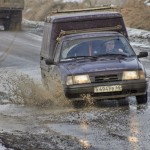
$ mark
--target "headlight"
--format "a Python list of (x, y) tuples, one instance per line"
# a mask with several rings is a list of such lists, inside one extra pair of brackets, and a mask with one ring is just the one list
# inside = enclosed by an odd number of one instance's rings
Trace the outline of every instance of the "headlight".
[(139, 72), (140, 79), (145, 79), (146, 78), (145, 74), (142, 70), (140, 71)]
[(75, 76), (68, 76), (67, 79), (66, 84), (69, 85), (78, 84), (91, 83), (89, 76), (90, 75), (77, 75)]
[(123, 73), (122, 80), (134, 80), (141, 79), (145, 79), (145, 75), (143, 71), (124, 71)]

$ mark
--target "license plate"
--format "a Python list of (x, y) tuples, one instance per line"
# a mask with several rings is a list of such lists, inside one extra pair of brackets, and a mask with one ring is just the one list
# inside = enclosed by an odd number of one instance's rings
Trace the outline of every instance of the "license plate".
[(122, 86), (120, 85), (114, 85), (110, 86), (102, 86), (94, 87), (94, 93), (100, 93), (105, 92), (109, 92), (122, 91)]

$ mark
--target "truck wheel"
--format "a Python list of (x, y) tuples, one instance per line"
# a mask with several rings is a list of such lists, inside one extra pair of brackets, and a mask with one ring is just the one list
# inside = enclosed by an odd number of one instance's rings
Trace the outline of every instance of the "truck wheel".
[(147, 99), (148, 99), (147, 93), (144, 95), (136, 96), (137, 104), (143, 104), (147, 103)]
[(9, 29), (10, 31), (14, 31), (15, 30), (15, 26), (14, 22), (10, 22), (10, 26)]
[(15, 21), (13, 30), (18, 31), (22, 30), (21, 29), (21, 22), (16, 22)]
[(22, 12), (20, 11), (14, 11), (16, 12), (12, 12), (10, 19), (10, 21), (8, 22), (10, 22), (9, 26), (9, 30), (12, 31), (20, 31), (21, 29), (22, 16)]
[(20, 31), (21, 29), (21, 22), (11, 22), (10, 25), (9, 30), (12, 31)]
[(4, 30), (7, 31), (9, 30), (9, 21), (5, 21), (4, 26)]

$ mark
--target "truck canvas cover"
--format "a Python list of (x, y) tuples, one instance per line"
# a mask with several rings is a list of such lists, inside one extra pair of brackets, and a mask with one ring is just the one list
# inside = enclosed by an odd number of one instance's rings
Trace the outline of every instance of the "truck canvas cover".
[[(41, 55), (46, 58), (48, 57), (46, 56), (52, 56), (57, 42), (57, 38), (61, 36), (62, 35), (70, 33), (71, 34), (84, 32), (107, 31), (116, 31), (120, 33), (121, 33), (128, 38), (127, 32), (125, 27), (123, 19), (120, 13), (116, 12), (77, 12), (79, 13), (60, 14), (55, 15), (51, 16), (48, 16), (45, 22), (44, 33), (42, 48)], [(70, 32), (65, 32), (68, 31)]]

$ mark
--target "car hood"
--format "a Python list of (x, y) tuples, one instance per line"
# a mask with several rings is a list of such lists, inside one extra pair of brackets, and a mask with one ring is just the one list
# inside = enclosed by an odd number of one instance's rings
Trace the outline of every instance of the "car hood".
[(66, 72), (68, 74), (80, 74), (94, 72), (105, 71), (122, 70), (134, 70), (138, 69), (139, 66), (137, 58), (136, 57), (134, 58), (126, 58), (122, 59), (118, 58), (112, 59), (112, 58), (96, 60), (97, 61), (91, 60), (76, 60), (72, 62), (67, 62), (61, 63), (60, 67), (62, 71), (62, 72)]

